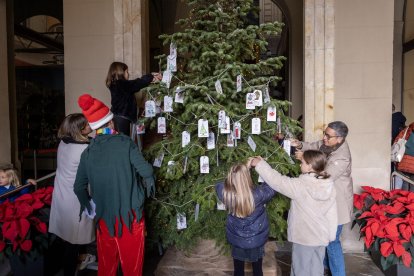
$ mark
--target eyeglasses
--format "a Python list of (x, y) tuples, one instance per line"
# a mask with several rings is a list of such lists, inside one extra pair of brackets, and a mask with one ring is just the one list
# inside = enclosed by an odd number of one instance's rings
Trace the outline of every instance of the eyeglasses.
[(332, 138), (337, 137), (342, 137), (340, 136), (332, 136), (328, 134), (324, 131), (323, 133), (323, 137), (326, 137), (328, 141), (329, 140)]

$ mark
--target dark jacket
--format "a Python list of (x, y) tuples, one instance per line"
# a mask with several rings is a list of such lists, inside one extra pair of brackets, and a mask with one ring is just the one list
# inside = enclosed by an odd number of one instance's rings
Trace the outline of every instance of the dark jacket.
[[(129, 228), (132, 221), (131, 211), (134, 211), (137, 217), (138, 222), (141, 218), (144, 201), (144, 190), (141, 184), (145, 185), (148, 191), (154, 189), (153, 167), (144, 158), (130, 138), (122, 134), (115, 135), (98, 135), (82, 153), (74, 185), (74, 191), (80, 202), (81, 206), (80, 213), (86, 208), (90, 209), (89, 200), (91, 196), (96, 205), (96, 221), (102, 218), (113, 236), (114, 234), (114, 227), (116, 218), (119, 224), (117, 229), (122, 229), (121, 218)], [(137, 182), (137, 172), (144, 180)], [(90, 186), (90, 195), (88, 191), (88, 182)]]
[[(248, 249), (259, 247), (264, 245), (268, 239), (269, 231), (269, 223), (265, 207), (265, 204), (277, 193), (265, 183), (254, 188), (253, 193), (255, 205), (255, 210), (250, 216), (243, 218), (239, 218), (230, 214), (227, 216), (226, 229), (226, 235), (228, 242), (234, 246), (241, 248)], [(221, 202), (223, 199), (223, 193), (224, 183), (220, 183), (216, 185), (216, 191)]]
[(114, 115), (121, 116), (131, 120), (131, 122), (135, 122), (137, 117), (137, 105), (136, 100), (134, 94), (140, 90), (146, 87), (150, 84), (153, 79), (153, 74), (148, 74), (134, 80), (117, 80), (111, 83), (109, 88), (111, 93), (111, 110)]
[(393, 143), (396, 137), (400, 132), (401, 130), (405, 128), (406, 118), (401, 112), (396, 112), (392, 114), (392, 143)]
[[(0, 198), (0, 203), (4, 202), (7, 198), (10, 202), (15, 202), (13, 201), (22, 195), (30, 192), (30, 189), (28, 188), (23, 188), (25, 189), (21, 190), (20, 191), (10, 195), (8, 197), (1, 199)], [(12, 191), (16, 189), (17, 188), (12, 185), (10, 185), (8, 189), (4, 186), (0, 186), (0, 195), (2, 195), (8, 192)]]

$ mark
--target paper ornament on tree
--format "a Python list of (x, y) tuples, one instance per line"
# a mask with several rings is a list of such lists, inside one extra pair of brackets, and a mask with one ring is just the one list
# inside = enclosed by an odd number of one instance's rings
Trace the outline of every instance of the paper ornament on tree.
[(226, 210), (224, 203), (222, 203), (222, 202), (218, 200), (217, 203), (217, 210)]
[(267, 85), (264, 89), (264, 96), (263, 94), (264, 100), (263, 99), (264, 103), (266, 103), (270, 102), (270, 100), (269, 89)]
[(186, 217), (184, 213), (178, 213), (177, 216), (177, 229), (179, 230), (186, 229), (187, 227)]
[(222, 88), (220, 80), (217, 80), (215, 83), (216, 92), (219, 94), (223, 94)]
[(154, 167), (158, 167), (160, 168), (162, 164), (162, 162), (164, 158), (164, 152), (163, 152), (159, 153), (159, 154), (154, 161), (153, 165)]
[(184, 103), (184, 92), (176, 92), (175, 95), (175, 102), (178, 103)]
[(171, 81), (172, 77), (172, 75), (171, 71), (167, 70), (163, 72), (163, 76), (161, 82), (165, 84), (167, 88), (170, 88)]
[(199, 216), (200, 206), (198, 202), (195, 207), (195, 213), (194, 211), (195, 221), (197, 221)]
[(281, 133), (282, 128), (281, 124), (281, 120), (280, 117), (277, 117), (277, 132), (280, 133)]
[(168, 96), (165, 96), (164, 99), (164, 112), (173, 112), (173, 101), (172, 97)]
[(146, 101), (145, 104), (145, 117), (155, 117), (156, 113), (156, 105), (154, 101), (150, 100), (151, 101)]
[(168, 160), (167, 167), (167, 173), (171, 173), (172, 169), (171, 168), (175, 165), (175, 161), (171, 160), (169, 162)]
[(230, 119), (227, 115), (225, 119), (226, 125), (226, 127), (225, 128), (221, 128), (220, 131), (220, 133), (225, 134), (229, 134), (231, 131), (230, 126), (231, 128), (230, 123)]
[(208, 156), (201, 156), (200, 159), (200, 173), (204, 174), (208, 174), (209, 172), (209, 160)]
[(276, 121), (276, 107), (274, 106), (268, 106), (267, 111), (267, 121), (277, 122)]
[(246, 109), (250, 110), (255, 109), (255, 94), (253, 93), (247, 93), (246, 96)]
[(256, 144), (252, 138), (250, 137), (252, 136), (248, 136), (248, 142), (247, 140), (249, 147), (250, 145), (250, 147), (255, 153), (256, 148)]
[(143, 134), (145, 134), (145, 126), (144, 122), (140, 121), (138, 121), (136, 125), (136, 132), (138, 135)]
[(242, 75), (238, 75), (237, 77), (236, 84), (236, 92), (241, 92), (242, 90)]
[(218, 116), (218, 126), (221, 130), (221, 128), (226, 128), (226, 114), (224, 110), (220, 110)]
[(170, 43), (170, 56), (177, 57), (177, 47), (175, 43)]
[(286, 139), (283, 142), (283, 148), (288, 155), (290, 156), (291, 148), (291, 144), (290, 140)]
[(208, 137), (209, 133), (208, 132), (209, 127), (208, 126), (208, 120), (203, 119), (199, 119), (198, 122), (198, 137), (202, 138), (207, 137)]
[(183, 173), (185, 174), (187, 171), (188, 160), (188, 156), (185, 156), (183, 163)]
[(232, 133), (228, 134), (227, 135), (227, 147), (233, 147), (235, 146), (234, 142), (234, 138)]
[(241, 123), (239, 122), (235, 122), (233, 126), (233, 134), (235, 139), (241, 139)]
[(158, 117), (157, 122), (157, 130), (158, 134), (165, 134), (166, 132), (166, 121), (165, 117)]
[(261, 123), (260, 118), (252, 118), (252, 134), (261, 134)]
[(177, 70), (176, 60), (176, 56), (169, 55), (168, 57), (167, 55), (167, 70), (171, 72), (176, 72)]
[(262, 91), (257, 89), (258, 90), (254, 90), (255, 98), (254, 102), (255, 106), (259, 106), (257, 107), (263, 106), (263, 102)]
[(182, 134), (182, 146), (183, 148), (189, 144), (190, 142), (190, 133), (187, 131), (183, 131)]
[(210, 150), (215, 148), (215, 134), (212, 132), (210, 132), (207, 140), (207, 149)]

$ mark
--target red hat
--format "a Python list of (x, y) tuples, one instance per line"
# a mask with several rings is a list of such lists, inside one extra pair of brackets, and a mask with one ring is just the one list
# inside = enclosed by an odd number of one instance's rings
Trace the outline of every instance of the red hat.
[(99, 100), (95, 98), (88, 94), (82, 94), (78, 99), (78, 104), (82, 111), (82, 112), (88, 121), (90, 126), (93, 130), (97, 129), (109, 122), (113, 118), (113, 114), (106, 105)]

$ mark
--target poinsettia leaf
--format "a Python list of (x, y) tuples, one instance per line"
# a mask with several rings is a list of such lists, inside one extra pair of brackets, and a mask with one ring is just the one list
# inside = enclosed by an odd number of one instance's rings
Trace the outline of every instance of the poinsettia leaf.
[(47, 232), (47, 227), (46, 223), (42, 222), (40, 222), (40, 223), (36, 225), (36, 229), (40, 232), (44, 234)]
[(25, 238), (29, 230), (30, 226), (30, 224), (28, 220), (26, 219), (20, 219), (19, 222), (19, 236), (23, 239)]
[(32, 241), (30, 240), (24, 240), (21, 244), (20, 242), (20, 247), (23, 251), (28, 252), (31, 250), (32, 246)]
[(404, 252), (402, 256), (402, 260), (404, 265), (409, 268), (411, 264), (412, 258), (411, 254), (407, 252)]
[(391, 242), (383, 242), (382, 244), (381, 242), (380, 251), (382, 256), (387, 257), (393, 252), (393, 247)]
[(401, 244), (397, 242), (394, 242), (393, 245), (393, 249), (395, 253), (395, 254), (397, 257), (401, 257), (402, 256), (405, 251), (406, 253), (404, 246)]

